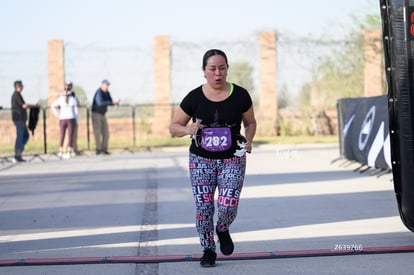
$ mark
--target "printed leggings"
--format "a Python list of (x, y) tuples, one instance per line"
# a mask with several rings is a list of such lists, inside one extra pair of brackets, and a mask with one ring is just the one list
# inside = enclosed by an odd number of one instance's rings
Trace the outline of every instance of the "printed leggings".
[(214, 196), (216, 188), (218, 187), (218, 198), (217, 203), (218, 211), (217, 230), (221, 232), (226, 231), (236, 218), (240, 195), (243, 186), (246, 164), (246, 157), (235, 157), (228, 159), (207, 159), (190, 153), (189, 164), (190, 177), (192, 185), (192, 191), (195, 199), (196, 207), (196, 227), (199, 234), (201, 246), (205, 249), (212, 249), (214, 252), (216, 248), (214, 238), (214, 223), (213, 219), (215, 208)]

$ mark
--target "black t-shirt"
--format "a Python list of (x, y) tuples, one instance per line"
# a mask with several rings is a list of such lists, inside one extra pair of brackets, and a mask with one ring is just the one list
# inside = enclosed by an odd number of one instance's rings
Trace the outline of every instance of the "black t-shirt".
[(15, 121), (26, 121), (27, 119), (27, 113), (26, 109), (23, 108), (23, 106), (25, 103), (25, 102), (21, 94), (21, 93), (15, 91), (12, 95), (11, 101), (12, 115), (12, 120)]
[[(193, 122), (196, 122), (196, 119), (201, 119), (201, 124), (208, 126), (214, 124), (231, 126), (232, 139), (232, 147), (226, 151), (220, 152), (210, 152), (196, 145), (193, 139), (190, 148), (190, 152), (202, 157), (212, 159), (224, 159), (234, 157), (235, 152), (238, 147), (236, 141), (240, 133), (241, 128), (242, 116), (252, 105), (252, 100), (248, 92), (243, 88), (232, 83), (233, 87), (233, 91), (229, 97), (222, 101), (218, 102), (209, 101), (204, 94), (201, 86), (191, 91), (181, 102), (180, 106), (185, 113), (192, 117)], [(198, 134), (200, 136), (200, 130)]]

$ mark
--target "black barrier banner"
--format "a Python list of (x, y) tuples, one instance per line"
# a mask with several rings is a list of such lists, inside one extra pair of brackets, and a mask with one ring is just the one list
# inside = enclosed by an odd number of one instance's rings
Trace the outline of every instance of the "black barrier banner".
[(367, 98), (352, 98), (340, 99), (338, 102), (338, 111), (341, 155), (350, 160), (356, 161), (374, 168), (391, 169), (390, 142), (388, 121), (387, 96), (378, 96)]

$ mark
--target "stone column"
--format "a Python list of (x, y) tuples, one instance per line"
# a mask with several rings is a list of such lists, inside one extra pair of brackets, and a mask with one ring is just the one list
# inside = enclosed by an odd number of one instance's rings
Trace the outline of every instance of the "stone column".
[(259, 109), (257, 113), (258, 127), (258, 134), (263, 135), (271, 136), (276, 134), (278, 106), (277, 108), (276, 81), (276, 32), (261, 32), (259, 35), (260, 67), (260, 96)]
[(364, 33), (364, 91), (364, 95), (367, 97), (382, 95), (383, 93), (383, 80), (382, 75), (383, 71), (382, 62), (382, 57), (381, 30), (365, 30)]
[[(48, 76), (49, 88), (48, 105), (51, 106), (52, 104), (64, 90), (64, 74), (65, 76), (64, 67), (64, 40), (48, 40)], [(58, 120), (49, 109), (47, 127), (47, 132), (48, 140), (54, 139), (59, 136)]]
[(171, 57), (169, 35), (164, 35), (154, 37), (154, 65), (155, 109), (155, 115), (152, 129), (154, 136), (170, 136), (168, 128), (171, 120), (172, 111), (171, 102)]

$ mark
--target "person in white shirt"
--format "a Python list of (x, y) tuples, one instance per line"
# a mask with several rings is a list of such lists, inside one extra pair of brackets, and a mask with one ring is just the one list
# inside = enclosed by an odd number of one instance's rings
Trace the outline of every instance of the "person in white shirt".
[[(62, 158), (70, 158), (74, 156), (73, 149), (73, 130), (77, 122), (78, 114), (78, 103), (76, 99), (72, 94), (69, 88), (71, 83), (65, 83), (65, 94), (60, 96), (52, 105), (52, 110), (55, 116), (59, 118), (60, 134), (60, 143), (59, 152), (58, 156)], [(68, 139), (67, 148), (64, 147), (64, 143), (66, 132), (68, 129)]]
[[(75, 155), (79, 155), (80, 153), (79, 149), (78, 148), (78, 141), (77, 143), (78, 137), (78, 121), (76, 121), (76, 122), (73, 129), (72, 144), (73, 151)], [(66, 85), (68, 86), (67, 91), (67, 93), (71, 93), (69, 94), (74, 97), (77, 101), (78, 105), (79, 108), (80, 104), (81, 104), (76, 96), (75, 92), (73, 89), (73, 84), (70, 80)]]

